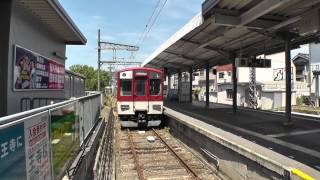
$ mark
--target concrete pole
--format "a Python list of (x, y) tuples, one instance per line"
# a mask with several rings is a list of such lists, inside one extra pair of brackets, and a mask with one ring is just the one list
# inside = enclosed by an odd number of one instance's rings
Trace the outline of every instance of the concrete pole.
[(232, 62), (232, 73), (233, 89), (233, 113), (236, 113), (237, 111), (237, 70), (235, 62), (235, 58), (234, 55), (230, 55), (229, 59), (230, 58)]
[[(97, 88), (98, 91), (100, 91), (100, 74), (101, 58), (101, 53), (100, 38), (100, 28), (98, 31), (98, 66), (97, 79), (98, 83)], [(111, 77), (110, 80), (111, 82)]]
[(189, 72), (189, 102), (192, 103), (192, 87), (193, 73), (192, 67), (190, 67)]
[(181, 84), (182, 80), (182, 74), (180, 70), (178, 73), (178, 94), (179, 102), (181, 102), (181, 86), (182, 82)]
[(209, 107), (209, 70), (210, 68), (209, 63), (206, 63), (206, 81), (205, 79), (206, 85), (206, 92), (205, 97), (206, 95), (206, 107)]
[(290, 38), (286, 38), (285, 41), (285, 59), (286, 77), (286, 110), (285, 115), (286, 113), (286, 118), (285, 125), (289, 125), (292, 124), (291, 117), (291, 95), (292, 91), (291, 82), (291, 62), (290, 45)]

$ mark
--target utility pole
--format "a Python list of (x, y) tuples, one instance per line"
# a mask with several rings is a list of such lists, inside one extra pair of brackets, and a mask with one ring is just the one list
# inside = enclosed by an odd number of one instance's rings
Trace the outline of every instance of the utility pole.
[(101, 60), (101, 52), (100, 37), (100, 28), (98, 31), (98, 71), (97, 76), (98, 82), (98, 86), (97, 88), (99, 88), (96, 90), (100, 91), (100, 74)]
[[(98, 91), (100, 91), (101, 87), (100, 88), (101, 82), (101, 75), (100, 71), (103, 64), (105, 64), (109, 65), (110, 82), (110, 86), (112, 86), (112, 76), (113, 78), (112, 72), (113, 74), (112, 69), (113, 69), (118, 65), (124, 66), (129, 65), (136, 65), (140, 66), (142, 62), (133, 61), (134, 58), (133, 53), (139, 50), (139, 47), (125, 44), (116, 43), (101, 41), (100, 32), (100, 28), (98, 31), (98, 78), (97, 76), (98, 82)], [(112, 59), (108, 61), (102, 60), (101, 55), (101, 51), (103, 50), (111, 50), (112, 52)], [(118, 58), (117, 55), (117, 51), (126, 51), (131, 52), (130, 60), (126, 60), (125, 58)]]

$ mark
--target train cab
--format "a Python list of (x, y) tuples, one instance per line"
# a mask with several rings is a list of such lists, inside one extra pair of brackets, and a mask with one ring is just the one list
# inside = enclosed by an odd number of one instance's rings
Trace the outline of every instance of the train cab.
[(151, 68), (140, 68), (135, 68), (125, 69), (117, 72), (117, 110), (120, 121), (122, 127), (142, 127), (140, 126), (150, 127), (159, 126), (161, 123), (163, 111), (163, 72), (159, 70)]

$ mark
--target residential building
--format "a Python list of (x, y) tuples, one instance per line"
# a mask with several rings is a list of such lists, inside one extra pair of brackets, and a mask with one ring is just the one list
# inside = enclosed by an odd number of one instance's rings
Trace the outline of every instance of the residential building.
[[(255, 68), (251, 70), (255, 70), (256, 86), (256, 108), (267, 110), (276, 110), (281, 108), (285, 106), (285, 61), (284, 53), (279, 53), (275, 54), (266, 56), (267, 59), (271, 59), (271, 68)], [(230, 63), (229, 65), (219, 66), (216, 67), (217, 71), (217, 102), (225, 104), (232, 104), (233, 87), (232, 80), (232, 66)], [(237, 96), (237, 102), (238, 106), (250, 107), (249, 91), (250, 75), (250, 68), (246, 67), (238, 67), (237, 70), (238, 79)], [(292, 93), (292, 105), (296, 105), (296, 97), (303, 95), (308, 95), (308, 84), (304, 81), (296, 81), (296, 68), (294, 63), (292, 63), (292, 84), (293, 88)]]

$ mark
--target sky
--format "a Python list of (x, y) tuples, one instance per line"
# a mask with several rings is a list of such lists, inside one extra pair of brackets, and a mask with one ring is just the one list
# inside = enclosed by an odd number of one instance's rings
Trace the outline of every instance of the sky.
[[(68, 58), (66, 62), (67, 69), (74, 64), (84, 64), (97, 67), (97, 35), (98, 29), (101, 29), (101, 39), (104, 41), (134, 45), (138, 44), (138, 42), (153, 11), (159, 0), (71, 0), (58, 0), (62, 5), (72, 19), (76, 24), (87, 39), (87, 44), (83, 46), (79, 45), (68, 45), (66, 54)], [(165, 41), (185, 24), (194, 16), (201, 11), (201, 5), (203, 0), (168, 0), (160, 15), (140, 49), (136, 56), (136, 61), (143, 61), (150, 55)], [(112, 53), (109, 51), (105, 51), (102, 55), (102, 60), (110, 60)], [(130, 53), (119, 53), (118, 58), (130, 58)], [(162, 4), (165, 0), (161, 0)], [(103, 68), (107, 68), (105, 65)]]

